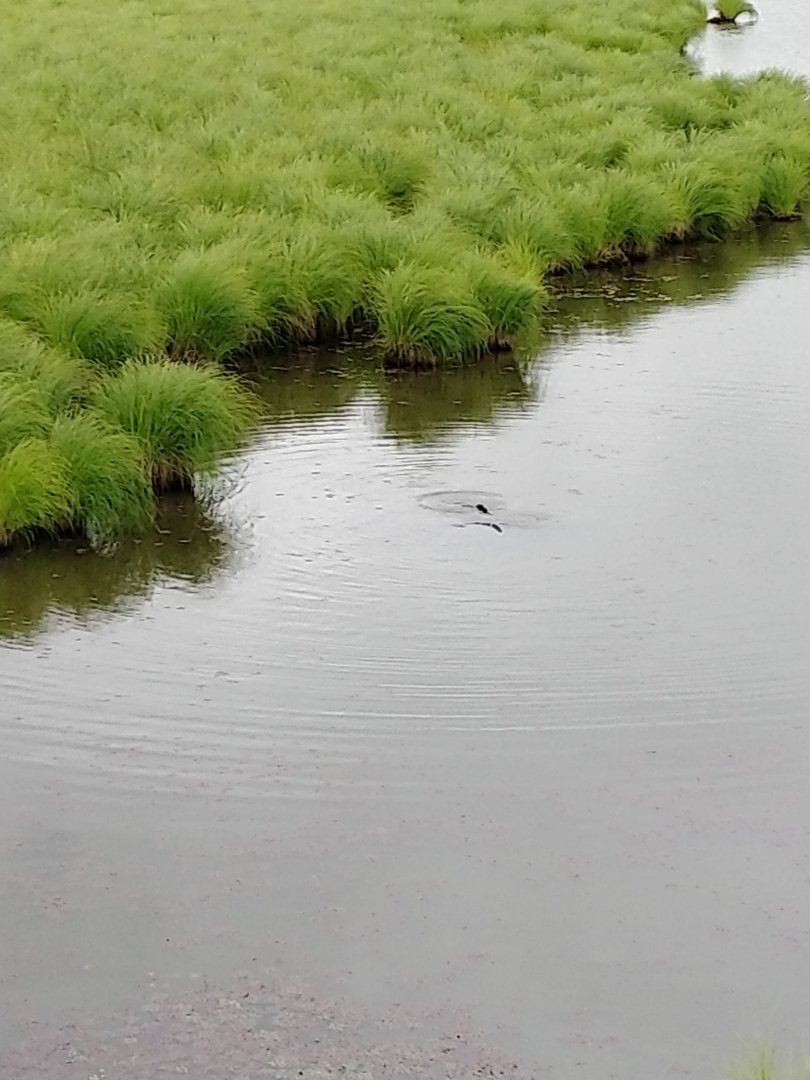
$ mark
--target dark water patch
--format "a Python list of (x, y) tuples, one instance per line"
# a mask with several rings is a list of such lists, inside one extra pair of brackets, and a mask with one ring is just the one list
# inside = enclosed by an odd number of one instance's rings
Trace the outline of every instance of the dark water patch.
[(541, 396), (542, 369), (496, 358), (487, 358), (459, 369), (439, 369), (422, 372), (401, 372), (390, 374), (376, 385), (384, 415), (385, 431), (396, 438), (410, 440), (431, 440), (464, 425), (488, 425), (518, 414)]
[(244, 361), (234, 370), (248, 379), (251, 387), (263, 401), (265, 422), (269, 425), (333, 414), (348, 405), (368, 382), (374, 365), (370, 363), (366, 352), (347, 348), (339, 352), (318, 349), (304, 350), (286, 357), (257, 357), (252, 362)]
[(177, 493), (160, 498), (155, 528), (141, 537), (126, 539), (107, 552), (95, 552), (82, 540), (71, 539), (39, 543), (26, 549), (20, 545), (0, 557), (0, 638), (23, 641), (57, 625), (87, 625), (109, 614), (121, 615), (135, 611), (157, 587), (198, 589), (211, 584), (228, 566), (233, 547), (225, 525), (207, 512), (202, 504), (189, 494)]

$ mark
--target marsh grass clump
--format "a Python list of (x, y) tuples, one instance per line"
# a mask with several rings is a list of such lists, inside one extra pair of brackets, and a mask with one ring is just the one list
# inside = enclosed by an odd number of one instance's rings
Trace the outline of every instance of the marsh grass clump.
[(485, 348), (490, 332), (486, 314), (477, 298), (449, 273), (433, 268), (405, 262), (380, 276), (374, 302), (381, 343), (388, 363), (394, 365), (430, 366), (438, 362), (456, 362)]
[(52, 414), (48, 406), (47, 398), (39, 387), (9, 372), (0, 372), (0, 456), (13, 451), (17, 445), (25, 441), (45, 437), (52, 421)]
[(326, 226), (313, 224), (309, 227), (299, 229), (280, 244), (267, 261), (261, 260), (254, 276), (257, 292), (262, 301), (262, 311), (270, 314), (269, 324), (275, 319), (283, 340), (295, 343), (311, 343), (335, 340), (346, 332), (354, 316), (361, 311), (365, 271), (358, 253), (348, 249), (340, 243), (334, 231)]
[(720, 0), (716, 5), (716, 10), (714, 15), (710, 16), (709, 21), (724, 24), (731, 24), (736, 22), (740, 15), (746, 14), (755, 15), (756, 11), (755, 7), (747, 0)]
[(766, 215), (778, 220), (790, 220), (801, 216), (801, 208), (807, 196), (809, 180), (806, 165), (795, 157), (784, 154), (777, 154), (765, 163), (762, 172), (762, 181), (759, 207)]
[(160, 343), (160, 328), (155, 315), (144, 306), (133, 309), (125, 297), (111, 297), (81, 288), (44, 297), (32, 322), (38, 332), (45, 341), (72, 356), (83, 358), (105, 367), (114, 367), (128, 358), (156, 348)]
[(169, 354), (174, 358), (189, 360), (203, 359), (220, 360), (246, 345), (258, 322), (255, 298), (241, 269), (210, 253), (187, 252), (180, 255), (173, 266), (166, 273), (157, 291), (157, 307), (165, 326)]
[(0, 547), (5, 547), (19, 537), (33, 536), (38, 532), (56, 533), (64, 529), (70, 518), (71, 494), (64, 461), (43, 438), (23, 438), (0, 458)]
[[(79, 407), (83, 404), (92, 375), (86, 363), (53, 350), (32, 341), (7, 349), (7, 343), (0, 326), (0, 387), (7, 386), (5, 391), (0, 390), (0, 397), (8, 394), (9, 379), (13, 380), (18, 388), (27, 387), (47, 413), (55, 415)], [(4, 406), (0, 403), (0, 413), (4, 412)]]
[(690, 162), (671, 164), (662, 173), (674, 206), (679, 206), (682, 217), (677, 226), (678, 237), (691, 235), (709, 238), (720, 238), (743, 223), (750, 215), (750, 209), (736, 172), (725, 172), (717, 167), (703, 166)]
[(387, 205), (396, 210), (406, 212), (412, 208), (425, 185), (430, 169), (428, 158), (423, 149), (419, 150), (405, 146), (389, 145), (368, 145), (360, 149), (359, 159), (374, 179), (374, 185)]
[(538, 317), (545, 294), (541, 286), (528, 275), (522, 276), (494, 263), (481, 266), (472, 276), (472, 294), (486, 321), (488, 333), (487, 345), (491, 352), (510, 351), (517, 337), (530, 328)]
[(236, 380), (211, 367), (183, 365), (158, 359), (127, 361), (117, 373), (104, 377), (97, 386), (92, 401), (92, 408), (110, 427), (124, 432), (137, 441), (155, 490), (163, 491), (174, 488), (192, 488), (196, 475), (210, 471), (244, 439), (256, 417), (256, 408), (251, 397)]
[(58, 417), (50, 431), (50, 446), (63, 462), (68, 496), (68, 511), (66, 518), (70, 529), (88, 536), (96, 545), (103, 545), (127, 533), (139, 531), (150, 521), (154, 510), (154, 502), (143, 450), (136, 438), (121, 431), (116, 431), (92, 413)]

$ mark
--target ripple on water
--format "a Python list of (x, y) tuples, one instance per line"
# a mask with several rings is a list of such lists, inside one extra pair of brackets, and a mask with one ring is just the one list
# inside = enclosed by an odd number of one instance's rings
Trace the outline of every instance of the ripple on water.
[(486, 520), (486, 516), (496, 519), (500, 527), (529, 528), (550, 520), (550, 515), (541, 511), (517, 510), (508, 505), (506, 499), (500, 494), (495, 492), (471, 489), (469, 490), (448, 490), (427, 492), (419, 496), (418, 503), (422, 508), (453, 517), (466, 519), (461, 524), (491, 524)]

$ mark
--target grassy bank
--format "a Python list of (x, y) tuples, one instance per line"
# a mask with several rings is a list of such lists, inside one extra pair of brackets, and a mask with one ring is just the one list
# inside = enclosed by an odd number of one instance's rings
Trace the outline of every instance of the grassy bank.
[(249, 429), (253, 414), (252, 401), (237, 383), (211, 367), (180, 365), (163, 358), (128, 359), (109, 372), (100, 372), (88, 362), (37, 342), (11, 323), (0, 321), (0, 549), (18, 538), (43, 533), (78, 533), (100, 547), (148, 524), (154, 515), (156, 494), (174, 488), (192, 488), (196, 476), (214, 469), (224, 455), (235, 448)]
[(451, 359), (506, 342), (535, 318), (549, 271), (653, 251), (661, 241), (696, 234), (719, 235), (758, 214), (791, 216), (805, 198), (810, 160), (810, 114), (802, 85), (776, 74), (744, 83), (695, 77), (679, 49), (706, 21), (701, 0), (507, 0), (494, 6), (487, 0), (311, 0), (302, 11), (276, 0), (179, 0), (163, 5), (136, 0), (33, 0), (23, 6), (2, 0), (4, 104), (0, 309), (49, 343), (100, 364), (145, 351), (218, 359), (255, 345), (329, 339), (362, 322), (391, 356), (407, 361)]
[[(0, 398), (0, 481), (0, 542), (26, 529), (75, 527), (105, 533), (143, 521), (151, 511), (153, 485), (180, 483), (235, 443), (245, 426), (244, 400), (223, 380), (204, 393), (162, 365), (157, 375), (134, 363), (144, 357), (217, 362), (239, 352), (337, 338), (360, 326), (396, 364), (449, 362), (505, 346), (536, 322), (550, 273), (650, 253), (663, 242), (698, 235), (720, 236), (756, 216), (790, 217), (803, 206), (810, 173), (810, 111), (802, 84), (774, 73), (748, 82), (696, 78), (680, 48), (706, 21), (700, 0), (507, 0), (494, 6), (487, 0), (313, 0), (302, 10), (275, 0), (125, 0), (113, 5), (97, 0), (0, 0), (4, 139), (0, 186)], [(144, 432), (142, 408), (156, 410)]]

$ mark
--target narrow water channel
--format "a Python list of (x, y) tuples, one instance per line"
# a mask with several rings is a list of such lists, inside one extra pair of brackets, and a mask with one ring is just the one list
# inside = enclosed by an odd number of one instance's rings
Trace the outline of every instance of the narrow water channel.
[[(785, 225), (727, 244), (682, 250), (652, 264), (565, 280), (536, 358), (526, 366), (502, 360), (451, 372), (389, 377), (348, 355), (308, 355), (277, 362), (258, 382), (268, 404), (265, 424), (210, 507), (167, 502), (158, 532), (108, 558), (68, 545), (17, 553), (0, 562), (0, 1075), (13, 1080), (312, 1077), (551, 1075), (641, 1078), (719, 1075), (772, 1043), (795, 1053), (806, 1049), (810, 805), (806, 797), (810, 702), (807, 460), (810, 453), (810, 375), (803, 322), (810, 282), (810, 236), (803, 225)], [(703, 57), (754, 56), (774, 21), (797, 6), (772, 0), (754, 30), (706, 40)]]

